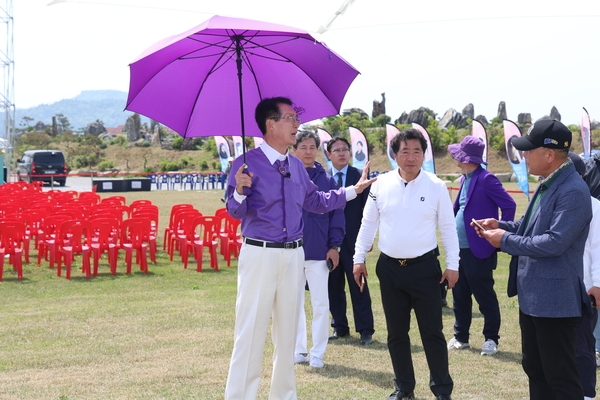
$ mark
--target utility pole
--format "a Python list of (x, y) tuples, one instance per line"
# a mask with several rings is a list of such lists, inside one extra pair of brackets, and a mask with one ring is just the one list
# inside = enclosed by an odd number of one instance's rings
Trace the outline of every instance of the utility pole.
[(14, 51), (13, 34), (14, 30), (13, 7), (13, 0), (0, 0), (0, 65), (3, 71), (3, 82), (2, 91), (0, 94), (0, 112), (4, 111), (4, 131), (0, 133), (0, 138), (4, 139), (0, 144), (0, 148), (5, 150), (5, 156), (7, 171), (7, 180), (10, 180), (12, 161), (12, 150), (14, 146), (15, 120), (14, 87)]

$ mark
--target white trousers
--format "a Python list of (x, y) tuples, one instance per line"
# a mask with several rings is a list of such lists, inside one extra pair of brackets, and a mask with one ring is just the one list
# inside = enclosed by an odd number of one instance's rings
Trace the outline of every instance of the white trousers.
[(269, 324), (272, 315), (272, 340), (274, 345), (272, 379), (269, 400), (293, 400), (297, 399), (293, 360), (298, 310), (298, 294), (304, 260), (304, 252), (302, 248), (292, 249), (283, 249), (265, 248), (243, 244), (239, 255), (235, 329), (234, 334), (234, 344), (225, 393), (225, 400), (255, 400), (258, 392), (264, 348)]
[(299, 292), (299, 312), (298, 329), (296, 341), (295, 353), (308, 353), (307, 348), (307, 326), (305, 308), (305, 282), (308, 282), (310, 293), (310, 297), (313, 310), (312, 329), (312, 339), (313, 345), (310, 351), (310, 356), (323, 359), (328, 341), (329, 323), (329, 311), (328, 284), (329, 272), (327, 268), (325, 260), (321, 261), (310, 260), (304, 262), (303, 274), (303, 278), (300, 283)]

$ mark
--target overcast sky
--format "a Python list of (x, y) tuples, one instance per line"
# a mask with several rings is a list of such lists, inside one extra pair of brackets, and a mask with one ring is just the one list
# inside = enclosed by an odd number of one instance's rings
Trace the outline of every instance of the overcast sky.
[(592, 119), (600, 120), (600, 0), (505, 0), (501, 2), (476, 0), (357, 0), (335, 20), (330, 30), (321, 35), (315, 33), (343, 4), (345, 0), (311, 0), (276, 2), (264, 0), (105, 0), (69, 0), (48, 6), (49, 0), (16, 0), (14, 4), (15, 103), (17, 108), (25, 108), (76, 96), (83, 90), (113, 89), (127, 92), (129, 81), (129, 63), (148, 47), (161, 39), (190, 29), (216, 14), (269, 21), (306, 29), (343, 57), (361, 72), (350, 88), (341, 108), (359, 107), (371, 114), (373, 100), (380, 100), (382, 91), (386, 93), (386, 109), (392, 120), (421, 106), (429, 107), (441, 117), (447, 109), (453, 108), (460, 112), (468, 103), (474, 104), (476, 115), (483, 114), (490, 120), (496, 116), (499, 101), (506, 102), (508, 118), (516, 121), (519, 113), (529, 112), (534, 120), (549, 113), (552, 106), (556, 106), (566, 124), (580, 124), (583, 106), (587, 109)]

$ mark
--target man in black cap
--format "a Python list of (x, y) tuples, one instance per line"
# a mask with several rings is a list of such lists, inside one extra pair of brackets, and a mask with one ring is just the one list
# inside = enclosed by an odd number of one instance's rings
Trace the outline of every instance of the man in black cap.
[(592, 215), (591, 201), (582, 201), (589, 198), (589, 190), (578, 174), (568, 156), (572, 135), (568, 128), (557, 120), (540, 120), (533, 125), (526, 136), (511, 139), (512, 145), (518, 150), (523, 151), (530, 173), (541, 177), (540, 184), (523, 217), (517, 221), (498, 221), (494, 219), (478, 220), (485, 230), (476, 228), (479, 235), (485, 238), (494, 246), (512, 255), (508, 289), (508, 296), (519, 294), (519, 319), (522, 341), (522, 366), (529, 379), (530, 399), (580, 400), (584, 397), (576, 361), (576, 329), (584, 306), (591, 313), (590, 304), (583, 281), (583, 262), (584, 248)]

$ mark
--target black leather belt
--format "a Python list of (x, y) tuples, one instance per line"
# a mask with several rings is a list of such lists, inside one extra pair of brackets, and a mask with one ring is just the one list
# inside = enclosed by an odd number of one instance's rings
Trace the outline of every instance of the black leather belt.
[(383, 257), (397, 262), (399, 266), (403, 267), (418, 263), (426, 260), (432, 257), (436, 256), (436, 254), (434, 250), (432, 250), (418, 257), (409, 259), (402, 259), (394, 258), (389, 256), (384, 253), (380, 253)]
[(272, 248), (295, 249), (303, 246), (303, 240), (302, 238), (295, 241), (282, 243), (276, 242), (270, 242), (245, 238), (244, 241), (247, 244), (260, 247)]

